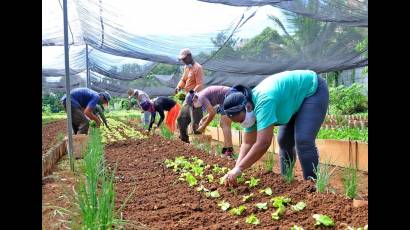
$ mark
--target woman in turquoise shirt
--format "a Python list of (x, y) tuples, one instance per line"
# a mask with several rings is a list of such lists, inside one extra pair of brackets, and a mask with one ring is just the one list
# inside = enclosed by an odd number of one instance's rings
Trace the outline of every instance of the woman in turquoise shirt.
[(240, 175), (243, 170), (248, 168), (263, 156), (262, 155), (268, 150), (272, 140), (274, 126), (279, 126), (278, 142), (280, 150), (281, 172), (283, 175), (285, 167), (285, 163), (295, 161), (297, 151), (302, 168), (304, 179), (315, 178), (313, 169), (317, 167), (318, 161), (318, 152), (315, 143), (316, 136), (325, 118), (328, 106), (329, 96), (328, 88), (326, 82), (314, 72), (309, 70), (296, 70), (282, 72), (268, 77), (258, 84), (252, 91), (245, 87), (234, 87), (232, 92), (225, 98), (223, 106), (224, 111), (233, 122), (239, 122), (244, 128), (244, 139), (240, 149), (239, 157), (234, 168), (226, 175), (226, 185), (234, 185), (236, 176)]

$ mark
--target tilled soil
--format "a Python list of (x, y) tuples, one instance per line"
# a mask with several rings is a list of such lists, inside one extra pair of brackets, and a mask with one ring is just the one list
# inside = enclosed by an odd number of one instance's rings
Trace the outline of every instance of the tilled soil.
[(66, 133), (67, 127), (67, 121), (65, 120), (61, 120), (59, 121), (51, 122), (46, 124), (42, 126), (42, 154), (44, 154), (52, 147), (57, 143), (58, 135), (60, 132), (63, 138), (64, 137)]
[[(255, 167), (245, 171), (247, 180), (251, 176), (261, 179), (259, 185), (249, 190), (244, 184), (233, 190), (226, 188), (218, 184), (219, 176), (214, 175), (215, 179), (214, 183), (203, 183), (206, 188), (219, 191), (221, 197), (212, 199), (205, 197), (203, 193), (196, 191), (196, 187), (190, 188), (186, 182), (177, 181), (180, 175), (165, 167), (163, 163), (164, 159), (173, 159), (177, 156), (183, 155), (188, 157), (197, 156), (210, 165), (216, 164), (230, 168), (234, 166), (234, 161), (201, 152), (189, 145), (177, 140), (167, 140), (154, 135), (144, 140), (129, 140), (106, 145), (105, 152), (108, 163), (114, 165), (117, 161), (116, 184), (117, 199), (116, 204), (118, 208), (135, 188), (135, 193), (128, 201), (123, 210), (123, 217), (133, 223), (142, 223), (158, 229), (288, 229), (295, 223), (305, 229), (323, 229), (319, 227), (314, 227), (315, 221), (312, 217), (315, 213), (329, 215), (335, 222), (337, 226), (332, 229), (345, 229), (346, 227), (343, 223), (353, 227), (362, 227), (368, 223), (368, 207), (353, 208), (352, 201), (340, 195), (328, 194), (318, 194), (314, 192), (314, 184), (310, 181), (295, 181), (287, 185), (277, 173), (265, 173), (263, 167)], [(272, 188), (273, 196), (288, 195), (292, 200), (292, 205), (303, 200), (307, 205), (304, 211), (293, 213), (288, 206), (287, 211), (279, 221), (271, 220), (271, 215), (274, 211), (267, 195), (260, 194), (259, 190), (267, 187)], [(240, 217), (234, 216), (228, 212), (223, 212), (216, 204), (223, 200), (229, 202), (233, 208), (243, 204), (248, 208)], [(254, 212), (261, 222), (257, 227), (245, 223), (245, 217)], [(257, 211), (254, 205), (260, 202), (269, 202), (269, 210)], [(249, 202), (242, 202), (242, 196), (252, 193), (256, 195), (255, 199)], [(133, 229), (130, 225), (127, 229)]]

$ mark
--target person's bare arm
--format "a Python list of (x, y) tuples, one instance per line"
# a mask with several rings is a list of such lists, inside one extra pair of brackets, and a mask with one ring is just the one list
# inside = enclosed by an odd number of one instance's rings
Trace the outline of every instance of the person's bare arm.
[(87, 106), (84, 111), (84, 114), (89, 118), (92, 120), (94, 120), (96, 122), (96, 126), (99, 127), (101, 123), (101, 120), (93, 113), (91, 108)]
[(241, 171), (250, 167), (265, 154), (269, 147), (271, 143), (273, 135), (273, 125), (270, 126), (262, 130), (257, 132), (256, 136), (256, 140), (255, 144), (251, 147), (246, 155), (237, 162), (236, 166), (237, 168), (238, 166)]

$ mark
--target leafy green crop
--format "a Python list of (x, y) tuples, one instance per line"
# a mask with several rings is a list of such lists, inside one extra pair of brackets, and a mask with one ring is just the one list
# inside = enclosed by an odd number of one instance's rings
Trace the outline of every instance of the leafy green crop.
[(326, 226), (327, 227), (333, 227), (335, 225), (333, 220), (328, 216), (320, 214), (314, 214), (313, 217), (316, 221), (315, 226), (322, 225)]
[(227, 201), (226, 203), (224, 200), (219, 203), (218, 204), (219, 208), (220, 206), (223, 211), (227, 211), (229, 209), (230, 205)]
[(259, 190), (260, 193), (265, 193), (267, 195), (271, 196), (272, 194), (272, 189), (269, 187), (267, 187), (267, 188)]
[(242, 173), (241, 175), (236, 178), (238, 184), (244, 183), (245, 181), (245, 173)]
[(246, 209), (246, 206), (242, 205), (241, 205), (237, 208), (232, 208), (229, 212), (234, 215), (240, 216)]
[(207, 197), (216, 198), (220, 197), (220, 195), (218, 191), (217, 190), (210, 192), (206, 192), (206, 195)]
[(267, 210), (268, 208), (268, 203), (266, 202), (264, 203), (257, 203), (255, 206), (259, 209)]
[(301, 211), (306, 207), (306, 202), (305, 204), (302, 200), (301, 202), (299, 202), (295, 205), (293, 205), (292, 204), (291, 209), (296, 212)]
[(281, 205), (285, 205), (290, 202), (291, 202), (291, 198), (289, 198), (282, 196), (278, 196), (271, 199), (271, 200), (273, 207), (279, 208), (278, 207)]
[(283, 215), (285, 211), (285, 206), (283, 205), (279, 205), (281, 206), (277, 207), (276, 211), (274, 213), (273, 212), (271, 216), (273, 220), (279, 220), (282, 215)]
[(242, 200), (245, 202), (246, 202), (254, 198), (254, 194), (252, 193), (249, 195), (244, 195)]
[(197, 181), (195, 177), (189, 172), (185, 172), (183, 175), (185, 176), (185, 179), (188, 183), (190, 187), (197, 185)]
[(214, 178), (212, 174), (208, 174), (207, 177), (208, 180), (211, 184), (214, 180)]
[(258, 185), (260, 180), (261, 179), (257, 179), (253, 177), (251, 177), (250, 180), (249, 180), (244, 183), (248, 184), (248, 187), (251, 188), (252, 188)]
[(259, 225), (260, 224), (260, 220), (255, 216), (257, 215), (252, 214), (247, 217), (246, 218), (246, 223), (255, 225)]

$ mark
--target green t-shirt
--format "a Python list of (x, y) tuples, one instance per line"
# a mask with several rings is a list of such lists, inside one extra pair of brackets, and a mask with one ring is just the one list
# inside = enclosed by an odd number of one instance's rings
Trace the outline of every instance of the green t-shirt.
[(272, 125), (282, 125), (287, 123), (290, 119), (299, 109), (304, 99), (314, 94), (317, 88), (317, 75), (315, 72), (308, 70), (296, 70), (292, 71), (287, 71), (272, 75), (266, 78), (255, 87), (252, 91), (252, 99), (255, 106), (254, 108), (254, 112), (256, 116), (256, 122), (252, 127), (243, 129), (245, 132), (258, 131), (262, 130)]

